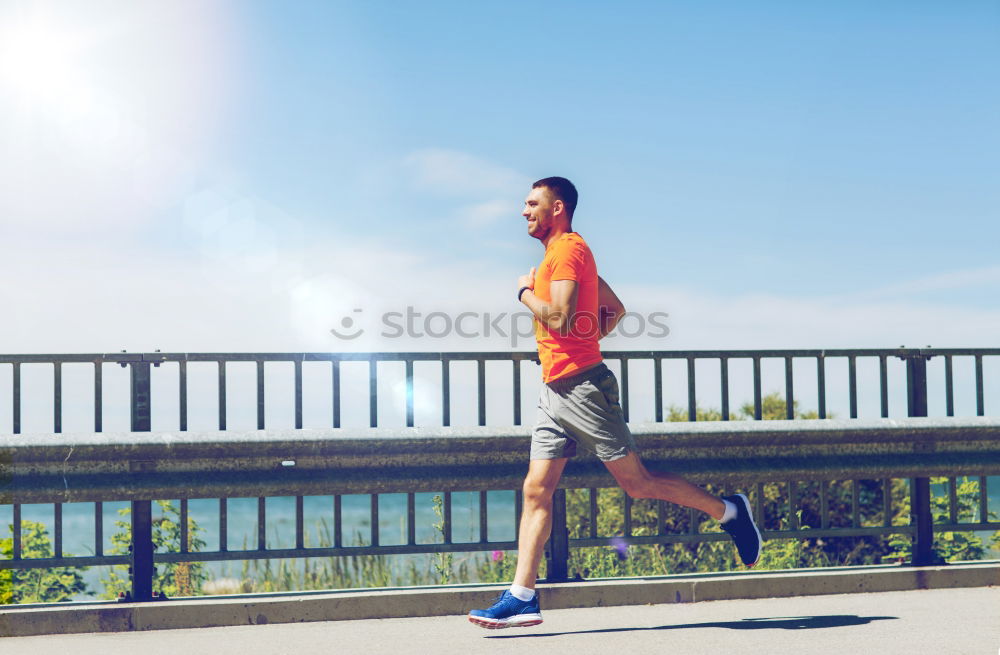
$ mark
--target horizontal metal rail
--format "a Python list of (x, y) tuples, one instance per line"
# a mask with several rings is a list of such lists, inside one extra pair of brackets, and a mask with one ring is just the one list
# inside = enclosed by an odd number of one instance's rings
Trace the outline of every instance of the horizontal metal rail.
[[(276, 352), (118, 353), (0, 354), (0, 363), (83, 363), (102, 361), (110, 363), (186, 361), (216, 362), (221, 361), (367, 361), (374, 359), (381, 361), (439, 361), (443, 359), (462, 361), (519, 359), (537, 361), (537, 353), (533, 351), (488, 351), (442, 352), (413, 351), (409, 352)], [(626, 359), (749, 358), (780, 358), (789, 357), (804, 358), (827, 357), (876, 357), (880, 356), (903, 357), (922, 355), (926, 357), (945, 356), (1000, 356), (1000, 348), (902, 348), (771, 349), (636, 350), (624, 351), (607, 350), (601, 351), (606, 359)]]
[[(0, 365), (12, 366), (11, 433), (22, 433), (22, 368), (26, 365), (53, 365), (52, 404), (52, 432), (62, 432), (63, 396), (62, 367), (66, 364), (92, 363), (94, 383), (93, 422), (96, 433), (103, 430), (105, 408), (103, 366), (108, 365), (139, 367), (177, 365), (179, 373), (177, 422), (180, 430), (188, 430), (188, 363), (213, 363), (217, 365), (218, 409), (217, 429), (227, 428), (227, 364), (256, 362), (256, 393), (257, 429), (277, 426), (267, 426), (265, 371), (267, 364), (290, 363), (295, 366), (294, 391), (288, 400), (294, 403), (294, 429), (303, 427), (303, 364), (309, 362), (329, 362), (332, 385), (330, 427), (341, 427), (342, 390), (341, 365), (348, 362), (368, 362), (368, 420), (370, 427), (378, 427), (380, 399), (378, 389), (379, 363), (399, 362), (405, 364), (405, 421), (408, 426), (415, 425), (414, 396), (414, 365), (418, 362), (441, 362), (441, 425), (451, 425), (451, 363), (476, 361), (477, 425), (487, 425), (486, 398), (486, 362), (510, 361), (512, 365), (512, 396), (513, 424), (522, 423), (521, 364), (526, 361), (539, 362), (536, 351), (487, 351), (482, 352), (248, 353), (170, 353), (0, 354)], [(664, 420), (664, 361), (686, 360), (687, 419), (696, 420), (698, 412), (697, 362), (717, 361), (722, 420), (730, 420), (730, 364), (747, 360), (752, 363), (753, 417), (762, 419), (764, 395), (762, 362), (776, 360), (784, 364), (783, 396), (787, 418), (794, 418), (796, 394), (795, 375), (797, 362), (811, 359), (815, 366), (815, 405), (820, 419), (828, 417), (828, 362), (847, 361), (848, 418), (858, 418), (859, 399), (858, 360), (875, 360), (878, 364), (879, 416), (889, 417), (889, 358), (907, 361), (945, 358), (944, 401), (947, 415), (955, 415), (955, 358), (970, 359), (974, 365), (976, 415), (986, 415), (987, 401), (984, 380), (984, 358), (1000, 357), (1000, 348), (905, 348), (883, 349), (862, 348), (854, 349), (773, 349), (751, 350), (733, 349), (695, 350), (603, 351), (604, 359), (618, 362), (621, 375), (621, 404), (627, 419), (631, 411), (629, 362), (650, 361), (653, 366), (653, 420)]]

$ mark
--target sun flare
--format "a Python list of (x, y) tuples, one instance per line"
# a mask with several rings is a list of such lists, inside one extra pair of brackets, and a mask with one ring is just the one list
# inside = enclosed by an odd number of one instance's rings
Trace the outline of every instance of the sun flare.
[(0, 92), (11, 97), (16, 101), (29, 104), (37, 108), (41, 105), (47, 108), (68, 111), (84, 109), (93, 99), (81, 61), (89, 39), (84, 31), (70, 27), (44, 14), (9, 17), (0, 28)]
[(232, 32), (233, 7), (223, 2), (137, 0), (126, 2), (115, 0), (0, 0), (0, 169), (0, 223), (13, 223), (26, 230), (52, 230), (91, 234), (108, 227), (131, 228), (147, 224), (193, 184), (208, 161), (205, 154), (212, 148), (212, 130), (220, 123), (238, 69)]

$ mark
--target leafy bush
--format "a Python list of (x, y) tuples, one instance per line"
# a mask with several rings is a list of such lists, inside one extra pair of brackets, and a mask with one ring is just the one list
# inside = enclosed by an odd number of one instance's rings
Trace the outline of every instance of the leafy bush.
[[(986, 551), (983, 541), (979, 536), (969, 532), (949, 532), (935, 532), (932, 549), (934, 559), (945, 562), (982, 559)], [(987, 517), (978, 517), (979, 483), (977, 478), (963, 476), (955, 479), (956, 484), (957, 516), (958, 521), (987, 520)], [(931, 494), (931, 510), (934, 524), (947, 523), (950, 519), (949, 498), (947, 494), (937, 495)], [(890, 544), (895, 550), (889, 557), (908, 559), (912, 556), (912, 541), (908, 535), (893, 535)], [(934, 486), (947, 488), (949, 478), (941, 477), (932, 477), (929, 482)], [(1000, 531), (996, 531), (991, 538), (993, 545), (1000, 544)], [(988, 512), (988, 519), (996, 519), (998, 515), (994, 512)], [(909, 497), (905, 497), (906, 511), (909, 512)]]
[[(208, 579), (203, 563), (173, 562), (158, 566), (153, 583), (153, 591), (165, 593), (168, 597), (200, 595), (202, 584)], [(156, 549), (164, 549), (168, 552), (180, 552), (181, 526), (179, 508), (171, 501), (157, 500), (156, 504), (161, 508), (163, 516), (153, 521), (153, 542)], [(127, 566), (114, 566), (109, 568), (108, 575), (101, 579), (104, 589), (101, 597), (112, 599), (131, 589)], [(130, 517), (130, 507), (117, 510), (122, 518), (115, 523), (117, 530), (111, 537), (112, 546), (108, 554), (128, 554), (131, 541), (131, 522), (126, 517)], [(188, 539), (189, 551), (196, 552), (205, 547), (205, 541), (199, 536), (204, 530), (188, 515)]]
[(13, 580), (12, 571), (8, 569), (0, 570), (0, 605), (9, 604), (13, 603)]
[[(81, 574), (87, 567), (56, 567), (45, 569), (17, 569), (0, 571), (0, 604), (19, 603), (43, 603), (67, 601), (78, 595), (84, 594), (91, 595)], [(47, 530), (42, 523), (31, 521), (22, 521), (22, 558), (50, 558), (54, 556)], [(13, 557), (13, 536), (0, 540), (0, 551), (6, 559)], [(11, 535), (15, 527), (9, 524)], [(71, 557), (72, 553), (63, 553), (67, 557)]]

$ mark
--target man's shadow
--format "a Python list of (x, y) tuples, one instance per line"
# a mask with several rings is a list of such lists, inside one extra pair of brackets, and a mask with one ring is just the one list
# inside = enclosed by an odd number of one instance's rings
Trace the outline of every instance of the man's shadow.
[(861, 617), (856, 615), (828, 615), (822, 616), (783, 617), (750, 618), (737, 621), (727, 621), (681, 624), (646, 627), (611, 628), (553, 633), (530, 633), (503, 635), (490, 635), (486, 638), (507, 638), (546, 637), (576, 634), (608, 633), (638, 631), (665, 630), (692, 628), (709, 628), (713, 627), (740, 630), (771, 629), (798, 630), (866, 625), (872, 621), (898, 619), (898, 617), (884, 616)]

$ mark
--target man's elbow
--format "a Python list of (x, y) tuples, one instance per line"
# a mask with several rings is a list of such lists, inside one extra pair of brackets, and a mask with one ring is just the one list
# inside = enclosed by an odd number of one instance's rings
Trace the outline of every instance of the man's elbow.
[(548, 327), (552, 330), (561, 334), (565, 335), (568, 331), (570, 323), (570, 319), (568, 313), (556, 311), (550, 316), (548, 322)]

